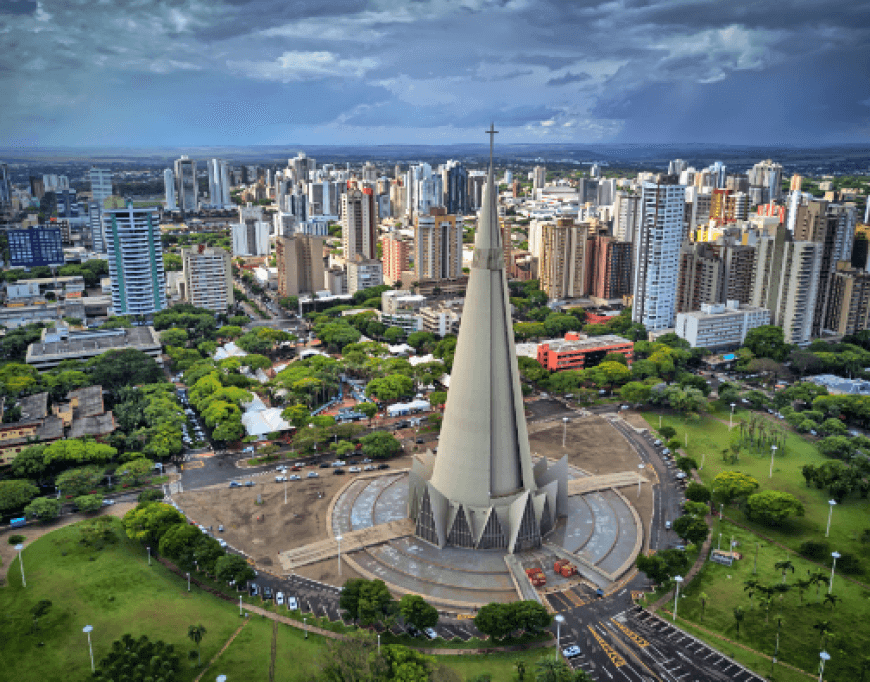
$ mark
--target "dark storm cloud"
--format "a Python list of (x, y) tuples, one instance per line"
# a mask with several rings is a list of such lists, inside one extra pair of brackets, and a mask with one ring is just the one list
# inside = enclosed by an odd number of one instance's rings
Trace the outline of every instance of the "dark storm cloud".
[(822, 142), (862, 139), (870, 125), (870, 3), (835, 0), (793, 0), (786, 2), (671, 0), (313, 0), (113, 0), (104, 4), (88, 0), (0, 0), (0, 86), (3, 90), (6, 139), (41, 139), (63, 145), (117, 140), (129, 144), (271, 142), (303, 137), (326, 144), (341, 135), (387, 142), (414, 141), (447, 129), (454, 140), (476, 139), (492, 119), (507, 140), (783, 142), (802, 138)]

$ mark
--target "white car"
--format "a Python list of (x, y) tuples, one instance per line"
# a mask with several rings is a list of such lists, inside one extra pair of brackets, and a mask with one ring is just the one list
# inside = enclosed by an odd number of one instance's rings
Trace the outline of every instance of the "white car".
[(361, 471), (360, 467), (356, 466), (352, 466), (347, 470), (351, 473), (360, 473)]
[(285, 601), (283, 592), (277, 592), (275, 596), (275, 603), (278, 605), (284, 605)]
[(287, 477), (283, 476), (276, 476), (275, 479), (276, 482), (285, 482), (287, 481)]
[(312, 478), (317, 478), (319, 477), (319, 473), (314, 471), (307, 473), (307, 478), (311, 479)]
[(286, 466), (281, 465), (283, 466), (278, 466), (276, 469), (276, 471), (281, 472), (285, 472), (286, 470)]
[(298, 610), (298, 603), (296, 598), (288, 595), (287, 600), (287, 609), (293, 611)]
[(573, 645), (563, 649), (562, 653), (565, 658), (568, 659), (574, 658), (582, 655), (582, 651), (579, 646)]
[(298, 481), (302, 480), (300, 476), (295, 474), (288, 477), (289, 482), (290, 481)]
[(337, 460), (333, 462), (332, 462), (330, 466), (334, 468), (342, 467), (346, 465), (346, 462), (341, 460)]
[(225, 540), (221, 539), (218, 539), (219, 546), (222, 548), (228, 547), (227, 546), (228, 543)]
[(372, 471), (376, 470), (376, 467), (373, 465), (369, 464), (364, 467), (364, 471)]

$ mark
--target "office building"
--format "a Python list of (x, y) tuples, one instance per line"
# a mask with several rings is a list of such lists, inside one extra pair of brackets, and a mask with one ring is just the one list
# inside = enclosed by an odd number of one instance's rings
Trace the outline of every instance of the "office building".
[(414, 233), (414, 266), (415, 280), (419, 282), (455, 279), (462, 276), (462, 224), (457, 225), (456, 216), (447, 213), (444, 207), (433, 207), (428, 215), (417, 214), (415, 218)]
[(685, 186), (670, 184), (677, 179), (672, 176), (667, 176), (657, 183), (645, 182), (642, 189), (641, 202), (643, 212), (634, 243), (633, 294), (632, 318), (634, 322), (642, 324), (650, 331), (672, 327), (676, 310), (676, 294), (679, 269), (679, 255), (683, 232), (683, 217), (685, 205)]
[(276, 255), (278, 274), (278, 292), (280, 296), (297, 296), (301, 293), (314, 293), (323, 289), (325, 281), (325, 271), (323, 253), (324, 237), (296, 234), (291, 236), (281, 236), (276, 238)]
[[(104, 201), (112, 195), (112, 170), (106, 169), (91, 167), (89, 173), (92, 197), (92, 201), (97, 202), (101, 208)], [(49, 187), (44, 187), (45, 191)]]
[(631, 242), (619, 241), (600, 232), (589, 240), (590, 252), (590, 285), (587, 294), (602, 299), (616, 299), (631, 294), (632, 278), (632, 246)]
[(38, 226), (19, 229), (7, 230), (10, 264), (13, 267), (64, 266), (63, 242), (60, 228), (55, 227)]
[(848, 263), (841, 261), (832, 276), (829, 289), (828, 302), (823, 321), (823, 331), (841, 336), (854, 334), (860, 331), (870, 329), (870, 273), (850, 267)]
[[(391, 286), (402, 280), (402, 273), (408, 271), (412, 246), (410, 242), (400, 237), (391, 234), (382, 238), (382, 252), (383, 272), (384, 282)], [(410, 282), (403, 282), (403, 284), (410, 284)]]
[(535, 166), (532, 171), (533, 191), (533, 195), (537, 196), (537, 190), (542, 189), (546, 183), (546, 168), (542, 166)]
[(223, 249), (201, 245), (181, 249), (184, 295), (185, 300), (197, 307), (224, 313), (234, 300), (233, 290), (231, 257), (229, 253)]
[(98, 356), (110, 350), (136, 349), (156, 359), (162, 354), (162, 344), (158, 333), (151, 326), (140, 326), (126, 328), (74, 331), (62, 324), (54, 329), (43, 329), (41, 341), (28, 345), (25, 362), (40, 370), (47, 370), (56, 367), (65, 361), (84, 361)]
[(182, 155), (182, 157), (174, 162), (174, 171), (176, 186), (176, 197), (178, 204), (178, 208), (185, 212), (193, 212), (197, 211), (199, 206), (197, 174), (197, 166), (196, 161), (191, 159), (186, 155)]
[(45, 193), (45, 187), (42, 178), (38, 176), (29, 176), (30, 188), (30, 192), (32, 197), (37, 200), (41, 200)]
[(374, 259), (365, 259), (359, 253), (352, 259), (346, 262), (347, 273), (348, 293), (352, 295), (358, 291), (372, 287), (379, 286), (384, 283), (383, 276), (383, 266), (380, 260)]
[(542, 227), (542, 238), (540, 264), (541, 285), (550, 300), (560, 300), (579, 297), (587, 295), (588, 261), (588, 244), (589, 228), (585, 225), (577, 225), (571, 218), (558, 218), (555, 223), (545, 223)]
[(597, 366), (608, 353), (619, 353), (624, 356), (628, 365), (632, 365), (634, 343), (624, 338), (614, 335), (589, 336), (578, 332), (568, 332), (563, 340), (551, 340), (540, 343), (537, 348), (537, 360), (541, 366), (549, 371), (577, 370)]
[[(486, 179), (486, 174), (482, 171), (469, 171), (468, 176), (468, 183), (467, 194), (469, 211), (475, 212), (481, 208), (482, 204), (482, 194)], [(505, 181), (509, 188), (513, 181)]]
[(43, 174), (43, 183), (46, 192), (51, 191), (52, 192), (63, 189), (69, 189), (69, 180), (67, 176), (54, 174)]
[(269, 223), (262, 221), (247, 221), (249, 222), (232, 224), (231, 229), (233, 256), (267, 256), (270, 252), (270, 228)]
[(102, 217), (102, 210), (103, 204), (100, 202), (92, 201), (88, 203), (88, 227), (91, 245), (94, 251), (99, 254), (104, 254), (106, 251), (105, 232)]
[(227, 161), (222, 159), (211, 159), (207, 165), (209, 189), (209, 198), (211, 206), (215, 208), (228, 208), (232, 207), (230, 195), (230, 179), (229, 166)]
[(106, 238), (109, 267), (112, 284), (112, 300), (115, 315), (150, 315), (167, 307), (165, 288), (165, 279), (158, 212), (156, 208), (134, 208), (132, 202), (115, 197), (106, 200), (103, 216), (106, 224)]
[(680, 338), (686, 339), (692, 348), (707, 348), (714, 351), (738, 348), (743, 345), (748, 331), (757, 327), (771, 324), (771, 314), (768, 309), (749, 306), (741, 306), (738, 301), (730, 300), (725, 303), (702, 303), (699, 311), (677, 313), (675, 332)]
[(368, 260), (376, 258), (377, 230), (377, 206), (372, 188), (367, 187), (362, 189), (350, 188), (342, 196), (341, 202), (342, 210), (341, 220), (342, 230), (342, 242), (344, 257), (349, 261), (355, 258), (358, 254)]
[(448, 214), (461, 215), (469, 212), (468, 191), (468, 185), (469, 173), (459, 161), (449, 160), (442, 169), (443, 202)]
[(165, 195), (164, 208), (169, 211), (173, 211), (177, 209), (177, 203), (175, 182), (175, 178), (173, 170), (168, 168), (163, 171), (164, 185), (164, 191)]

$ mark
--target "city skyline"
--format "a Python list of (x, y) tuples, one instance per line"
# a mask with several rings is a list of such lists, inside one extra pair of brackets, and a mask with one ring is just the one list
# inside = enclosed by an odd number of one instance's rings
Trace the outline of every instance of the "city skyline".
[(870, 134), (870, 9), (859, 4), (804, 2), (768, 7), (738, 1), (724, 6), (704, 2), (600, 3), (566, 4), (546, 0), (389, 2), (283, 3), (267, 0), (233, 3), (112, 3), (108, 5), (47, 1), (10, 0), (0, 12), (5, 64), (0, 64), (0, 80), (8, 93), (0, 146), (27, 148), (55, 145), (90, 146), (137, 145), (465, 143), (478, 141), (480, 127), (498, 120), (503, 143), (601, 143), (842, 144), (867, 142)]

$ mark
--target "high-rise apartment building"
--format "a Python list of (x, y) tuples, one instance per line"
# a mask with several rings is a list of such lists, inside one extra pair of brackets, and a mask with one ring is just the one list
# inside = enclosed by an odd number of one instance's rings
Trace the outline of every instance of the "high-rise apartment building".
[(197, 171), (196, 161), (191, 159), (186, 155), (182, 155), (182, 157), (174, 162), (174, 171), (176, 186), (176, 195), (179, 208), (183, 211), (188, 212), (192, 212), (198, 210), (198, 194)]
[(632, 279), (632, 242), (619, 241), (612, 237), (599, 233), (590, 239), (591, 255), (590, 261), (591, 269), (591, 284), (588, 294), (603, 299), (613, 299), (620, 298), (631, 293)]
[(766, 308), (771, 311), (771, 323), (783, 328), (785, 342), (805, 346), (811, 339), (814, 313), (818, 294), (822, 254), (822, 246), (819, 242), (795, 241), (791, 233), (782, 225), (772, 234), (764, 234), (759, 237), (755, 258), (755, 271), (751, 306)]
[(722, 290), (724, 279), (724, 263), (708, 242), (693, 243), (686, 241), (681, 246), (676, 308), (678, 313), (701, 310), (701, 304), (716, 304), (722, 299)]
[(468, 191), (468, 181), (469, 175), (467, 170), (459, 161), (449, 160), (441, 169), (443, 196), (443, 204), (447, 210), (448, 214), (461, 215), (469, 212)]
[(685, 186), (670, 183), (677, 179), (673, 176), (666, 176), (658, 182), (644, 182), (642, 190), (641, 201), (643, 214), (634, 242), (633, 297), (632, 317), (634, 322), (643, 324), (649, 331), (673, 327), (676, 308), (676, 294), (679, 269), (679, 254), (683, 233), (683, 217), (685, 205)]
[[(97, 202), (101, 208), (104, 201), (112, 195), (112, 171), (109, 169), (91, 167), (89, 171), (89, 176), (92, 195), (92, 201)], [(44, 189), (49, 189), (45, 186)]]
[(797, 174), (793, 174), (790, 183), (790, 192), (800, 192), (802, 188), (803, 176)]
[(247, 221), (249, 222), (232, 224), (231, 229), (233, 256), (267, 256), (270, 252), (270, 228), (269, 223), (262, 221)]
[(61, 230), (57, 227), (38, 226), (32, 226), (27, 228), (10, 230), (6, 231), (11, 267), (61, 266), (65, 263)]
[(299, 152), (297, 157), (288, 160), (288, 167), (291, 171), (294, 179), (296, 183), (307, 183), (312, 172), (316, 170), (316, 159), (307, 157), (306, 152)]
[(112, 287), (113, 310), (116, 315), (150, 315), (167, 307), (161, 238), (158, 211), (154, 208), (134, 208), (132, 202), (115, 197), (105, 201), (103, 215), (106, 225), (106, 238), (109, 268)]
[(7, 209), (11, 207), (12, 201), (12, 195), (11, 180), (9, 172), (8, 164), (4, 163), (0, 163), (0, 209)]
[[(470, 171), (468, 174), (468, 186), (467, 190), (468, 204), (469, 211), (476, 211), (480, 209), (482, 205), (482, 199), (483, 191), (486, 181), (486, 174), (482, 171)], [(512, 182), (506, 180), (506, 184), (510, 187)]]
[(825, 332), (840, 335), (847, 335), (870, 329), (870, 273), (850, 267), (848, 263), (841, 261), (832, 276), (828, 296), (828, 304), (822, 326)]
[(448, 214), (444, 207), (433, 207), (428, 215), (417, 214), (415, 220), (414, 263), (415, 279), (419, 282), (435, 280), (455, 279), (462, 276), (462, 225), (457, 225), (456, 216)]
[(376, 255), (377, 233), (377, 206), (373, 190), (367, 187), (362, 189), (349, 187), (347, 192), (342, 195), (342, 213), (341, 217), (342, 231), (342, 244), (345, 259), (349, 261), (359, 255), (366, 259), (374, 259)]
[(753, 203), (768, 203), (778, 201), (782, 198), (782, 165), (769, 159), (756, 164), (747, 173), (749, 179), (750, 187), (760, 190), (761, 200)]
[(589, 269), (589, 226), (579, 225), (569, 218), (560, 218), (554, 223), (545, 223), (542, 227), (542, 237), (540, 261), (540, 269), (541, 285), (550, 300), (560, 300), (585, 296), (588, 288)]
[(221, 159), (211, 159), (207, 165), (209, 189), (209, 200), (212, 207), (221, 208), (230, 208), (232, 204), (230, 197), (230, 171), (228, 161)]
[(539, 189), (541, 189), (545, 186), (546, 182), (546, 168), (542, 166), (535, 166), (533, 169), (533, 173), (532, 177), (533, 183), (533, 192), (535, 192)]
[(383, 265), (380, 260), (363, 258), (361, 254), (357, 254), (353, 259), (347, 261), (347, 277), (348, 293), (352, 295), (358, 291), (372, 287), (379, 286), (384, 283), (383, 276)]
[(165, 195), (164, 208), (167, 210), (172, 211), (177, 209), (177, 200), (176, 193), (175, 178), (173, 170), (169, 168), (166, 168), (163, 173), (164, 183), (164, 191)]
[(223, 249), (201, 245), (181, 249), (183, 279), (185, 288), (184, 295), (185, 299), (196, 307), (208, 309), (221, 313), (226, 312), (228, 307), (234, 303), (231, 258), (229, 253)]
[(676, 159), (669, 162), (668, 173), (670, 175), (678, 175), (684, 171), (688, 169), (688, 163), (684, 160), (680, 159)]
[[(382, 250), (383, 272), (384, 282), (392, 286), (402, 280), (402, 273), (408, 270), (410, 261), (411, 245), (408, 241), (392, 234), (382, 238)], [(410, 284), (409, 282), (403, 282), (404, 286)]]
[(728, 189), (715, 189), (712, 194), (710, 203), (709, 218), (712, 220), (716, 220), (718, 224), (732, 223), (738, 220), (746, 220), (748, 213), (748, 198), (743, 192), (733, 192)]
[(322, 290), (325, 285), (325, 271), (323, 253), (324, 237), (296, 234), (291, 236), (279, 236), (276, 240), (276, 255), (278, 275), (278, 292), (280, 296), (297, 296), (302, 293), (313, 293)]
[(642, 213), (640, 199), (640, 195), (630, 195), (625, 192), (617, 192), (614, 201), (613, 235), (617, 241), (624, 242), (633, 242), (637, 228), (640, 222), (640, 218)]

